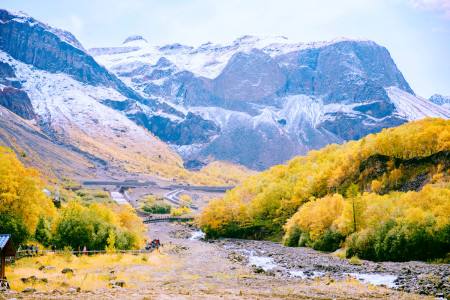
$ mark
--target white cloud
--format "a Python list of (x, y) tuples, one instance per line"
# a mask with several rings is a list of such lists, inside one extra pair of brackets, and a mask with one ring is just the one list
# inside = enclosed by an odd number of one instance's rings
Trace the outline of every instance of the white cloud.
[(436, 11), (441, 13), (447, 17), (448, 18), (450, 18), (450, 0), (410, 0), (414, 7), (421, 9)]

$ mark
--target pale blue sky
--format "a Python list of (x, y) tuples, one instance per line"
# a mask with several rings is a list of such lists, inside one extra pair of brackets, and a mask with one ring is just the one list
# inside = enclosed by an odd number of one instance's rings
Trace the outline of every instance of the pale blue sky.
[(21, 10), (48, 24), (72, 31), (86, 48), (104, 46), (119, 45), (127, 36), (135, 34), (143, 35), (150, 43), (158, 45), (176, 42), (193, 45), (197, 45), (208, 41), (217, 42), (231, 41), (242, 35), (283, 35), (294, 41), (303, 41), (325, 40), (341, 37), (370, 39), (387, 47), (406, 79), (417, 94), (428, 97), (435, 92), (450, 96), (450, 0), (317, 0), (313, 1), (291, 0), (125, 0), (120, 1), (104, 0), (79, 0), (75, 1), (57, 0), (2, 0), (0, 7), (15, 10)]

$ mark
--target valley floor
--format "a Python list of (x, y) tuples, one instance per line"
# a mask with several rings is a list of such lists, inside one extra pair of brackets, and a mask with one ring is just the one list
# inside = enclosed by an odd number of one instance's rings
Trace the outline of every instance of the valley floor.
[[(145, 260), (136, 259), (128, 264), (124, 263), (108, 263), (108, 267), (101, 265), (94, 265), (79, 270), (74, 269), (75, 273), (95, 274), (102, 276), (113, 273), (126, 282), (124, 287), (109, 288), (108, 281), (96, 288), (86, 282), (79, 292), (62, 288), (39, 292), (27, 294), (23, 293), (0, 294), (0, 299), (130, 299), (378, 299), (426, 299), (425, 295), (411, 294), (380, 286), (363, 283), (345, 274), (352, 273), (365, 274), (374, 272), (398, 276), (404, 273), (413, 275), (421, 273), (421, 280), (429, 279), (436, 281), (450, 271), (448, 265), (430, 265), (422, 263), (408, 263), (404, 264), (363, 262), (362, 266), (354, 266), (334, 256), (303, 248), (287, 248), (277, 244), (268, 242), (233, 240), (222, 240), (206, 242), (195, 238), (201, 236), (195, 229), (184, 225), (172, 223), (159, 223), (150, 225), (148, 233), (149, 239), (159, 238), (164, 245), (160, 250), (149, 255)], [(389, 286), (393, 277), (385, 277), (381, 282)], [(416, 285), (419, 286), (418, 280), (414, 279)], [(19, 268), (13, 271), (21, 273)], [(40, 264), (35, 264), (36, 270)], [(41, 271), (36, 271), (37, 277)]]

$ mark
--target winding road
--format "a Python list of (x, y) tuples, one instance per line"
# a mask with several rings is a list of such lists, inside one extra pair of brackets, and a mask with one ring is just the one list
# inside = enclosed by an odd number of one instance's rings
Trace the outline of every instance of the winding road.
[(147, 187), (156, 187), (162, 189), (169, 190), (173, 191), (174, 190), (180, 189), (188, 191), (193, 191), (216, 192), (225, 192), (234, 188), (234, 186), (200, 186), (185, 184), (173, 184), (169, 181), (160, 180), (161, 184), (154, 181), (127, 180), (122, 181), (116, 180), (82, 180), (81, 184), (86, 187), (91, 186), (103, 186), (101, 187), (110, 186), (115, 186), (119, 188), (124, 188)]
[[(154, 181), (126, 180), (122, 181), (116, 180), (82, 180), (81, 182), (84, 187), (115, 187), (117, 190), (110, 192), (113, 200), (117, 202), (117, 204), (122, 205), (128, 203), (134, 207), (137, 207), (137, 202), (131, 199), (127, 194), (127, 188), (149, 187), (153, 187), (168, 191), (163, 198), (179, 207), (182, 203), (180, 196), (183, 192), (190, 191), (197, 191), (215, 193), (223, 193), (235, 187), (233, 186), (197, 186), (185, 184), (173, 184), (169, 181), (162, 181), (158, 183)], [(198, 206), (191, 204), (190, 208), (194, 210), (198, 210)]]
[[(184, 192), (186, 192), (182, 189), (176, 189), (165, 194), (164, 197), (165, 199), (174, 204), (178, 206), (181, 206), (182, 202), (181, 198), (179, 196)], [(198, 210), (198, 208), (196, 205), (192, 204), (190, 204), (190, 208), (196, 210)]]

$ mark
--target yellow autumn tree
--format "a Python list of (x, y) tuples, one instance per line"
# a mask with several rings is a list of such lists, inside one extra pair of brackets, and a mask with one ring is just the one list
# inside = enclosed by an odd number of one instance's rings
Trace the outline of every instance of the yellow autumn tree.
[(22, 219), (30, 233), (34, 233), (35, 229), (40, 217), (53, 218), (56, 214), (56, 210), (51, 200), (43, 193), (44, 185), (37, 171), (33, 169), (24, 167), (20, 161), (16, 157), (13, 151), (4, 147), (0, 147), (0, 214), (5, 214), (7, 213)]

